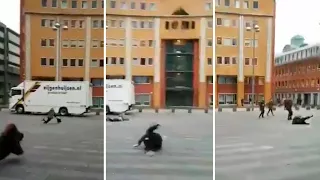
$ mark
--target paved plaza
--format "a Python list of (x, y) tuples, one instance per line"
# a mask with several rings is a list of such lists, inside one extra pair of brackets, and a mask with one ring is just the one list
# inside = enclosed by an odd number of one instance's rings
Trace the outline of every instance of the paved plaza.
[[(157, 114), (152, 112), (135, 113), (129, 116), (130, 121), (120, 122), (107, 122), (107, 180), (147, 180), (151, 179), (156, 180), (212, 180), (212, 158), (213, 154), (212, 143), (212, 112), (207, 114), (201, 111), (188, 114), (186, 110), (182, 112), (170, 113), (161, 113)], [(162, 152), (157, 153), (152, 157), (146, 156), (142, 149), (135, 149), (132, 147), (143, 134), (150, 124), (156, 122), (162, 125), (158, 131), (162, 135), (164, 140)]]
[(314, 114), (314, 118), (310, 119), (311, 125), (292, 125), (291, 122), (286, 120), (287, 112), (279, 108), (275, 113), (274, 117), (270, 116), (263, 119), (258, 119), (259, 112), (240, 112), (216, 113), (216, 143), (215, 147), (216, 173), (216, 180), (300, 180), (304, 179), (309, 180), (318, 180), (320, 176), (319, 166), (320, 168), (320, 111), (314, 110), (308, 111), (303, 109), (293, 114), (308, 115)]
[(18, 128), (26, 135), (22, 143), (25, 153), (22, 157), (11, 155), (0, 163), (0, 179), (3, 180), (103, 180), (103, 116), (75, 117), (62, 117), (62, 123), (50, 122), (51, 124), (44, 125), (40, 122), (43, 116), (37, 115), (13, 115), (8, 112), (0, 112), (0, 128), (4, 128), (5, 124), (9, 121), (17, 124)]

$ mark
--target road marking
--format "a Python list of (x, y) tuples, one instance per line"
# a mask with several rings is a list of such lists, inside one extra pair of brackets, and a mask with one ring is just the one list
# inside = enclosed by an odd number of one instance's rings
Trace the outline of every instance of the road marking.
[(74, 151), (74, 149), (68, 148), (60, 148), (60, 150), (65, 151)]
[(257, 151), (267, 151), (272, 149), (275, 147), (269, 146), (257, 146), (259, 147), (254, 147), (250, 148), (246, 147), (242, 148), (231, 149), (225, 150), (219, 150), (217, 151), (216, 149), (215, 154), (218, 155), (228, 155), (238, 153), (250, 152)]
[(250, 146), (254, 144), (252, 143), (237, 143), (233, 144), (226, 144), (216, 145), (215, 148), (217, 149), (224, 148), (239, 147)]

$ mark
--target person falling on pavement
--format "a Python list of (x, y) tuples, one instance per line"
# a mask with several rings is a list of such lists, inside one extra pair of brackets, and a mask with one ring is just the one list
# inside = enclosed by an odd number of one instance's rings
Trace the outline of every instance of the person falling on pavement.
[(44, 123), (45, 124), (46, 124), (52, 120), (54, 118), (56, 118), (57, 122), (57, 123), (61, 123), (61, 119), (58, 117), (57, 117), (53, 108), (52, 107), (48, 113), (47, 118), (48, 119), (43, 118), (42, 120)]
[(271, 112), (271, 113), (274, 117), (273, 108), (274, 104), (272, 98), (268, 103), (267, 105), (268, 107), (267, 117), (268, 116), (270, 112)]
[(293, 119), (292, 124), (301, 124), (308, 125), (311, 123), (304, 122), (307, 120), (311, 118), (312, 117), (314, 116), (312, 115), (310, 116), (303, 117), (301, 116), (295, 116)]
[(260, 110), (261, 114), (260, 112), (259, 118), (262, 118), (260, 117), (264, 118), (265, 108), (265, 103), (263, 99), (259, 104)]

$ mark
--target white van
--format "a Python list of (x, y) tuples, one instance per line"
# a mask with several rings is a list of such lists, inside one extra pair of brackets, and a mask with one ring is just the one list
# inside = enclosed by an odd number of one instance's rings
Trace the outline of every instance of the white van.
[(37, 113), (47, 113), (52, 108), (54, 108), (55, 112), (60, 114), (64, 116), (69, 114), (80, 115), (85, 113), (89, 111), (92, 106), (92, 88), (90, 82), (84, 81), (25, 81), (20, 84), (16, 87), (12, 87), (10, 91), (9, 107), (11, 111), (21, 114), (26, 112)]
[(122, 79), (108, 79), (105, 86), (106, 90), (105, 99), (106, 99), (105, 103), (106, 107), (106, 114), (113, 113), (123, 113), (127, 111), (132, 109), (135, 103), (135, 92), (134, 83), (131, 81), (126, 80)]

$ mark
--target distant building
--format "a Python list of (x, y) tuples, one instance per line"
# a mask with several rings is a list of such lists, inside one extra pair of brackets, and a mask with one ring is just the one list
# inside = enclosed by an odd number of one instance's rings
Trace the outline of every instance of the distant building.
[(4, 24), (0, 22), (0, 104), (5, 105), (3, 104), (8, 104), (9, 95), (8, 93), (10, 88), (19, 84), (20, 78), (19, 80), (20, 74), (20, 37), (18, 33), (14, 31), (9, 28)]
[(275, 98), (283, 99), (284, 98), (290, 98), (294, 100), (294, 103), (300, 104), (311, 105), (320, 105), (320, 44), (310, 45), (305, 46), (305, 42), (299, 42), (300, 46), (293, 50), (277, 55), (275, 59), (274, 74)]

